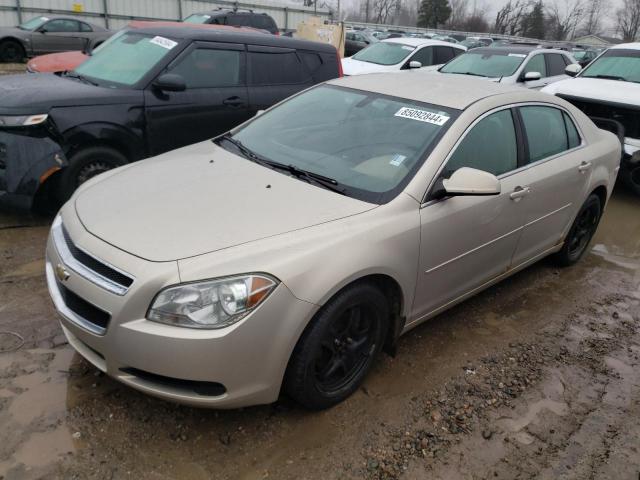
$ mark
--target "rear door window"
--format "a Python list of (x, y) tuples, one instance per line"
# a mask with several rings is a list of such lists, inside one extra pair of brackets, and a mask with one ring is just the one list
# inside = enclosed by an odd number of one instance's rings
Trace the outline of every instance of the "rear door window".
[(463, 167), (467, 167), (485, 171), (497, 176), (516, 169), (518, 165), (518, 151), (515, 128), (510, 108), (492, 114), (481, 120), (469, 131), (450, 158), (446, 165), (443, 175), (447, 179), (457, 170)]
[(563, 59), (564, 56), (561, 54), (544, 54), (547, 59), (548, 67), (548, 76), (556, 76), (563, 75), (566, 65)]
[(228, 50), (201, 48), (198, 48), (193, 50), (180, 60), (178, 64), (170, 70), (170, 73), (177, 74), (184, 77), (188, 89), (223, 87), (240, 85), (243, 84), (242, 71), (242, 58), (243, 52), (236, 50)]
[(434, 57), (434, 64), (438, 65), (443, 64), (448, 62), (455, 57), (453, 50), (454, 49), (450, 47), (440, 46), (433, 47), (435, 51)]
[(269, 47), (249, 46), (249, 85), (257, 85), (300, 84), (311, 80), (311, 76), (294, 50), (282, 49)]
[(251, 17), (250, 15), (242, 14), (237, 14), (233, 15), (229, 15), (228, 18), (228, 24), (238, 26), (248, 26), (248, 27), (252, 26), (251, 21)]
[(532, 163), (544, 159), (562, 152), (568, 150), (569, 146), (567, 131), (562, 111), (554, 107), (536, 106), (526, 106), (519, 109), (523, 122), (528, 143), (529, 157), (527, 162)]

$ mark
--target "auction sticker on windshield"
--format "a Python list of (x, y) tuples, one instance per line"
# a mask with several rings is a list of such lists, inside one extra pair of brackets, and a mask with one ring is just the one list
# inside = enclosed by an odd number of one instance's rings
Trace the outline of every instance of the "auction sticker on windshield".
[(160, 46), (169, 50), (173, 49), (177, 44), (178, 43), (174, 41), (160, 36), (157, 36), (150, 40), (150, 43)]
[(404, 107), (397, 111), (394, 116), (404, 118), (420, 121), (440, 126), (444, 125), (448, 121), (450, 117), (442, 114), (437, 113), (413, 108)]

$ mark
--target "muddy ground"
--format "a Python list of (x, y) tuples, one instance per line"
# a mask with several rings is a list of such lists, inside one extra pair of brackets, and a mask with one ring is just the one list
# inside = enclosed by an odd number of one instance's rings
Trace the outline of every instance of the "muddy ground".
[(640, 199), (616, 190), (588, 255), (575, 267), (561, 270), (545, 260), (408, 333), (401, 341), (396, 358), (382, 357), (360, 391), (338, 407), (317, 414), (304, 411), (285, 398), (273, 405), (234, 411), (211, 411), (181, 407), (147, 397), (104, 376), (73, 352), (63, 338), (47, 295), (43, 275), (43, 253), (49, 220), (0, 214), (0, 331), (17, 333), (22, 338), (0, 332), (0, 410), (0, 480), (43, 478), (112, 479), (420, 479), (639, 479), (640, 466)]

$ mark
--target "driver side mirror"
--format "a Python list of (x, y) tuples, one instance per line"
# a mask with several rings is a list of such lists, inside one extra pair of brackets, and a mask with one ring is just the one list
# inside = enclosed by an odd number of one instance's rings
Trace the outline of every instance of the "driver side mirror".
[(569, 76), (574, 77), (579, 73), (581, 72), (582, 68), (579, 64), (575, 63), (576, 64), (571, 64), (566, 67), (565, 70), (565, 74)]
[(46, 27), (40, 27), (37, 31), (42, 34), (46, 34), (47, 32), (47, 31)]
[(186, 83), (183, 77), (179, 75), (175, 74), (164, 74), (159, 76), (153, 84), (154, 87), (162, 91), (167, 92), (180, 92), (186, 90)]
[(462, 167), (454, 172), (449, 179), (442, 180), (442, 183), (447, 195), (452, 196), (484, 196), (497, 195), (501, 193), (501, 185), (499, 179), (491, 173), (467, 167)]
[(523, 77), (523, 81), (526, 82), (531, 81), (535, 81), (539, 80), (543, 77), (542, 76), (540, 72), (527, 72)]
[(422, 68), (422, 63), (418, 61), (410, 61), (409, 64), (409, 68), (412, 69), (417, 69)]

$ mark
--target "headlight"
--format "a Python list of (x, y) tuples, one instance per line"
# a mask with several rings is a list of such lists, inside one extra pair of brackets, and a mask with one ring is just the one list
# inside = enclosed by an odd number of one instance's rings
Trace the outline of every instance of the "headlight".
[(222, 328), (237, 322), (264, 301), (277, 285), (277, 281), (272, 277), (264, 275), (246, 275), (213, 280), (167, 288), (157, 295), (147, 314), (147, 319), (152, 321), (191, 328), (214, 329)]
[(46, 121), (49, 115), (45, 114), (39, 114), (37, 115), (19, 116), (10, 115), (0, 116), (0, 127), (12, 127), (31, 126), (40, 124)]

